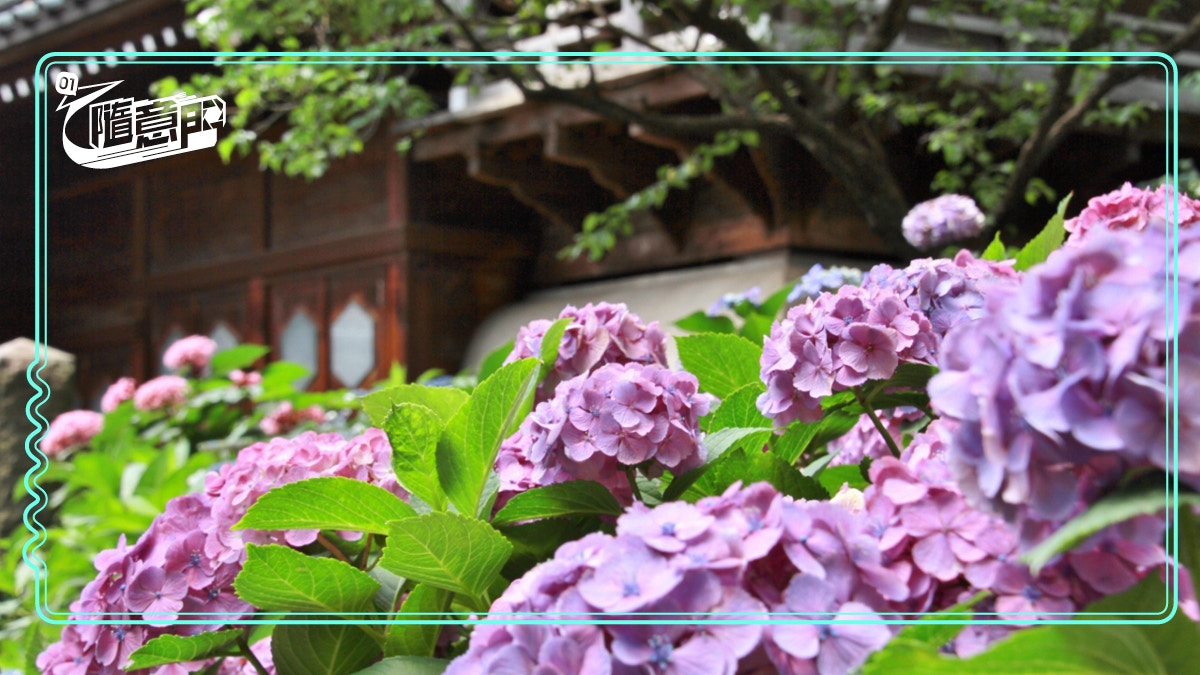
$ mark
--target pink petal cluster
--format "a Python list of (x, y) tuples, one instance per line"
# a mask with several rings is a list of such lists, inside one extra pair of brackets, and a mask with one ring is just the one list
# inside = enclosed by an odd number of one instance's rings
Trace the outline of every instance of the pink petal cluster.
[(120, 404), (133, 398), (137, 387), (136, 380), (131, 377), (122, 377), (106, 389), (101, 401), (101, 409), (105, 414), (114, 411)]
[(228, 377), (234, 385), (243, 388), (261, 384), (262, 380), (262, 375), (258, 372), (247, 372), (240, 369), (235, 369), (229, 373)]
[(138, 410), (143, 411), (161, 410), (177, 407), (186, 403), (189, 390), (188, 381), (182, 377), (170, 375), (164, 375), (152, 379), (144, 383), (137, 388), (133, 396), (134, 407)]
[(50, 424), (46, 434), (39, 445), (42, 452), (49, 457), (56, 457), (71, 449), (88, 444), (104, 428), (104, 416), (96, 412), (85, 410), (76, 410), (61, 414)]
[(835, 294), (825, 293), (791, 309), (783, 320), (774, 324), (764, 343), (760, 374), (768, 390), (758, 398), (757, 408), (781, 429), (796, 420), (815, 422), (822, 417), (821, 398), (871, 380), (890, 378), (901, 361), (930, 362), (937, 342), (929, 321), (921, 312), (909, 308), (903, 297), (887, 288), (842, 286)]
[(188, 368), (197, 373), (204, 370), (208, 366), (217, 347), (216, 342), (207, 336), (199, 335), (193, 335), (181, 339), (173, 343), (168, 347), (163, 356), (163, 365), (173, 370), (180, 370)]
[(467, 652), (451, 664), (446, 675), (472, 675), (498, 672), (655, 674), (730, 673), (759, 668), (785, 673), (845, 674), (855, 669), (892, 637), (888, 626), (854, 624), (887, 607), (888, 598), (906, 599), (904, 581), (880, 564), (880, 551), (865, 529), (866, 517), (827, 503), (795, 501), (763, 482), (744, 489), (738, 482), (720, 496), (706, 498), (693, 505), (675, 501), (652, 508), (637, 503), (618, 519), (616, 537), (598, 533), (560, 547), (552, 560), (540, 564), (514, 583), (491, 607), (491, 618), (530, 618), (527, 613), (554, 613), (554, 618), (598, 619), (644, 612), (670, 612), (746, 622), (765, 618), (768, 612), (788, 613), (801, 618), (832, 619), (828, 625), (785, 624), (766, 627), (754, 623), (668, 626), (651, 622), (623, 625), (564, 625), (552, 619), (531, 625), (485, 624), (474, 629)]
[[(633, 363), (666, 365), (665, 336), (657, 322), (645, 323), (622, 303), (614, 304), (603, 302), (594, 305), (590, 303), (581, 308), (567, 306), (558, 317), (570, 319), (560, 343), (558, 355), (553, 368), (539, 388), (536, 400), (540, 402), (551, 397), (558, 384), (608, 363)], [(540, 356), (542, 339), (553, 321), (537, 320), (520, 329), (514, 343), (514, 347), (504, 363), (510, 363), (524, 358)]]
[[(207, 476), (205, 493), (174, 498), (133, 546), (127, 546), (122, 536), (118, 548), (100, 553), (94, 562), (99, 575), (85, 587), (81, 598), (69, 607), (76, 618), (128, 619), (131, 623), (95, 625), (74, 623), (63, 630), (60, 641), (49, 646), (37, 659), (39, 671), (56, 675), (114, 675), (121, 673), (131, 654), (149, 640), (163, 634), (192, 635), (235, 621), (255, 610), (234, 594), (233, 583), (246, 557), (246, 543), (275, 543), (298, 547), (315, 541), (316, 531), (269, 532), (231, 529), (261, 495), (276, 486), (320, 476), (343, 476), (373, 483), (403, 498), (406, 494), (396, 481), (390, 465), (391, 449), (384, 432), (374, 429), (347, 441), (339, 435), (305, 433), (293, 439), (277, 439), (249, 446), (240, 452), (237, 459)], [(181, 675), (203, 669), (208, 663), (184, 663), (149, 669), (153, 675)], [(249, 673), (243, 659), (232, 659), (222, 664), (220, 673)], [(185, 613), (189, 619), (212, 619), (213, 624), (168, 625)], [(259, 642), (252, 651), (269, 664), (269, 642)]]
[(1077, 217), (1065, 221), (1064, 228), (1069, 233), (1064, 246), (1073, 247), (1080, 245), (1093, 231), (1110, 230), (1142, 230), (1150, 226), (1166, 231), (1168, 223), (1175, 223), (1181, 228), (1189, 228), (1200, 221), (1200, 202), (1180, 192), (1176, 201), (1176, 190), (1164, 184), (1155, 190), (1137, 188), (1126, 182), (1120, 189), (1092, 198)]
[(902, 232), (906, 240), (916, 248), (924, 250), (972, 237), (981, 233), (985, 226), (985, 217), (974, 200), (966, 196), (954, 194), (948, 194), (919, 204), (912, 208), (902, 221)]
[[(831, 458), (827, 466), (833, 466), (859, 464), (865, 459), (878, 459), (891, 456), (891, 452), (886, 442), (874, 425), (869, 416), (864, 414), (855, 425), (845, 434), (827, 444), (827, 451)], [(903, 407), (889, 410), (877, 411), (877, 416), (898, 447), (902, 445), (903, 428), (906, 423), (921, 419), (924, 414), (915, 408)]]
[(320, 406), (314, 405), (303, 409), (297, 410), (291, 402), (285, 401), (278, 405), (259, 422), (259, 427), (266, 435), (273, 436), (289, 433), (302, 423), (309, 422), (315, 422), (319, 423), (325, 420), (325, 412)]
[(633, 497), (624, 468), (651, 463), (646, 470), (651, 473), (666, 468), (677, 474), (700, 466), (705, 458), (697, 419), (707, 414), (716, 399), (698, 391), (698, 380), (690, 373), (670, 371), (657, 365), (607, 364), (559, 384), (552, 399), (539, 403), (515, 434), (502, 444), (495, 466), (501, 480), (501, 498), (537, 486), (579, 479), (600, 481), (628, 504)]

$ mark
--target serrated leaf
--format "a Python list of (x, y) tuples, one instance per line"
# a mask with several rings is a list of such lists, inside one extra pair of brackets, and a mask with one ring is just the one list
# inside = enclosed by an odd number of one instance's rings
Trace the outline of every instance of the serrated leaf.
[(241, 631), (236, 629), (227, 629), (190, 636), (162, 635), (149, 641), (130, 655), (130, 660), (124, 667), (124, 671), (133, 671), (175, 663), (203, 660), (216, 651), (236, 640)]
[(510, 340), (487, 354), (480, 364), (477, 375), (477, 381), (481, 382), (485, 380), (503, 365), (508, 356), (513, 350), (515, 344), (515, 340)]
[[(1072, 549), (1097, 532), (1109, 526), (1139, 515), (1156, 513), (1170, 507), (1171, 503), (1166, 490), (1166, 485), (1158, 486), (1139, 486), (1130, 490), (1120, 490), (1110, 494), (1093, 504), (1085, 511), (1058, 528), (1048, 537), (1022, 556), (1021, 560), (1030, 566), (1035, 574), (1058, 554)], [(1179, 507), (1200, 504), (1200, 496), (1193, 493), (1179, 493)]]
[(307, 612), (352, 613), (369, 611), (373, 596), (381, 586), (366, 573), (338, 560), (312, 557), (281, 545), (260, 546), (249, 543), (247, 547), (247, 559), (234, 584), (237, 596), (262, 610), (278, 612)]
[(298, 624), (289, 623), (277, 625), (272, 634), (271, 652), (276, 672), (282, 675), (348, 675), (362, 670), (376, 660), (381, 652), (379, 646), (372, 640), (363, 627), (341, 623)]
[(828, 467), (817, 474), (817, 480), (831, 495), (835, 495), (845, 483), (851, 488), (861, 490), (865, 489), (869, 484), (858, 464), (852, 465), (843, 465)]
[(444, 513), (434, 513), (392, 523), (390, 535), (379, 565), (405, 578), (476, 597), (488, 587), (504, 565), (512, 551), (512, 545), (488, 523), (454, 514)]
[(554, 517), (582, 515), (619, 515), (624, 511), (608, 488), (595, 481), (576, 480), (534, 488), (516, 495), (492, 518), (492, 524), (496, 526)]
[(432, 410), (444, 422), (448, 421), (468, 399), (468, 394), (464, 391), (450, 387), (433, 387), (417, 384), (405, 384), (370, 394), (360, 399), (360, 405), (367, 414), (373, 426), (381, 428), (394, 405), (405, 403), (414, 403)]
[(727, 316), (708, 316), (704, 311), (697, 311), (675, 322), (674, 325), (684, 330), (694, 333), (710, 333), (733, 334), (736, 330), (733, 321)]
[(384, 489), (366, 482), (337, 476), (313, 478), (283, 485), (272, 489), (260, 497), (232, 529), (281, 530), (303, 530), (307, 529), (349, 531), (387, 535), (389, 521), (417, 516), (416, 512), (398, 497)]
[(562, 544), (580, 539), (589, 533), (610, 530), (597, 516), (567, 517), (550, 519), (510, 526), (498, 526), (497, 528), (513, 546), (513, 551), (502, 570), (504, 577), (517, 579), (535, 565), (550, 558)]
[[(828, 499), (830, 495), (817, 481), (804, 475), (774, 454), (737, 448), (726, 453), (717, 460), (696, 470), (694, 477), (687, 474), (676, 479), (691, 483), (679, 496), (686, 501), (694, 502), (703, 497), (721, 494), (736, 481), (742, 481), (744, 486), (763, 481), (768, 482), (783, 494), (800, 499)], [(669, 489), (663, 499), (668, 500), (674, 497), (675, 490)]]
[[(430, 623), (402, 624), (397, 623), (389, 626), (384, 647), (384, 656), (433, 656), (443, 625)], [(431, 621), (447, 609), (451, 596), (448, 591), (425, 584), (417, 584), (402, 604), (400, 611), (394, 618), (398, 620)]]
[(436, 458), (438, 478), (445, 493), (458, 512), (470, 516), (478, 515), (488, 477), (492, 470), (501, 442), (515, 430), (532, 399), (535, 384), (540, 365), (538, 360), (529, 358), (506, 365), (478, 386), (470, 398), (449, 421), (438, 443)]
[(438, 480), (436, 455), (438, 442), (444, 427), (444, 422), (429, 408), (415, 403), (403, 403), (394, 406), (384, 421), (382, 428), (387, 435), (392, 447), (392, 465), (398, 481), (405, 489), (422, 500), (435, 510), (445, 510), (447, 502), (446, 497)]
[(754, 428), (724, 428), (707, 435), (704, 439), (704, 444), (706, 451), (706, 461), (713, 461), (733, 447), (739, 447), (758, 451), (768, 444), (773, 434), (770, 429)]
[(448, 668), (450, 661), (428, 657), (404, 656), (397, 656), (384, 659), (360, 671), (354, 675), (440, 675)]
[(698, 377), (700, 389), (723, 399), (742, 387), (759, 381), (759, 374), (762, 349), (741, 336), (709, 333), (677, 337), (676, 343), (683, 368)]
[(1006, 250), (1004, 245), (1001, 241), (1000, 233), (996, 232), (992, 241), (982, 253), (979, 259), (983, 260), (999, 262), (1007, 259)]
[(1018, 271), (1023, 271), (1043, 262), (1047, 259), (1052, 252), (1061, 246), (1065, 238), (1066, 232), (1064, 227), (1066, 207), (1074, 193), (1070, 193), (1061, 201), (1054, 216), (1049, 220), (1044, 228), (1024, 247), (1017, 253), (1014, 268)]
[(762, 415), (757, 408), (757, 398), (766, 391), (765, 386), (759, 382), (754, 382), (738, 389), (727, 396), (713, 413), (704, 420), (707, 424), (703, 427), (708, 431), (714, 431), (725, 428), (760, 428), (771, 429), (773, 425), (771, 420)]
[(773, 438), (771, 452), (789, 464), (794, 464), (808, 449), (821, 446), (845, 434), (858, 423), (861, 408), (855, 404), (852, 408), (848, 407), (834, 412), (826, 412), (820, 421), (812, 423), (795, 422), (788, 427), (782, 435)]
[(270, 348), (265, 346), (252, 344), (242, 344), (234, 347), (216, 352), (210, 362), (211, 373), (215, 376), (223, 376), (235, 370), (249, 367), (260, 358), (270, 352)]

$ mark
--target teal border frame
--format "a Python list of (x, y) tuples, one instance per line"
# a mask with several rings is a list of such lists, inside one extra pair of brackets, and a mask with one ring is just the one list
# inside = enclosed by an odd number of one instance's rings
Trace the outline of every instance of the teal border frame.
[[(976, 65), (1094, 63), (1097, 58), (1130, 57), (1113, 65), (1162, 65), (1166, 76), (1164, 113), (1167, 148), (1166, 174), (1176, 198), (1169, 206), (1167, 326), (1178, 326), (1178, 66), (1171, 56), (1158, 52), (709, 52), (350, 52), (50, 52), (37, 61), (33, 82), (35, 126), (34, 191), (35, 210), (34, 361), (27, 370), (27, 380), (35, 393), (26, 404), (26, 415), (35, 430), (26, 437), (25, 452), (35, 464), (25, 473), (24, 487), (34, 501), (24, 510), (24, 525), (31, 535), (22, 550), (22, 558), (35, 574), (35, 600), (39, 619), (52, 624), (150, 624), (149, 619), (85, 619), (81, 616), (113, 616), (109, 613), (62, 612), (45, 605), (50, 568), (36, 554), (48, 536), (37, 517), (49, 499), (38, 482), (49, 463), (38, 445), (48, 423), (39, 410), (51, 394), (40, 374), (46, 364), (46, 320), (48, 191), (45, 156), (50, 118), (49, 87), (43, 86), (53, 65), (85, 64), (84, 57), (118, 58), (118, 65), (215, 63), (230, 57), (248, 61), (342, 64), (369, 63), (427, 63), (432, 59), (465, 63), (541, 63), (543, 57), (589, 57), (602, 64), (670, 63), (677, 65), (704, 61), (724, 63), (803, 63), (972, 64)], [(639, 613), (611, 619), (556, 619), (557, 613), (508, 613), (480, 618), (473, 614), (445, 613), (430, 616), (459, 618), (419, 619), (387, 619), (384, 613), (341, 614), (327, 613), (259, 613), (251, 619), (235, 619), (241, 615), (204, 614), (204, 618), (175, 620), (171, 624), (214, 624), (223, 616), (240, 624), (459, 624), (530, 624), (545, 623), (601, 625), (655, 623), (699, 625), (804, 623), (909, 624), (919, 620), (932, 624), (963, 625), (1049, 625), (1060, 624), (1155, 625), (1169, 622), (1179, 610), (1179, 566), (1171, 564), (1164, 609), (1156, 613), (1101, 613), (1092, 616), (1120, 616), (1124, 619), (1076, 618), (1084, 615), (1063, 612), (1064, 618), (1031, 620), (975, 618), (986, 613), (962, 612), (962, 618), (929, 619), (934, 613), (871, 613), (882, 618), (848, 621), (831, 612), (829, 619), (787, 618), (814, 614), (752, 614), (740, 619), (676, 613)], [(1168, 538), (1164, 546), (1171, 557), (1177, 559), (1178, 529), (1171, 527), (1178, 519), (1178, 466), (1177, 339), (1168, 342), (1167, 384), (1173, 394), (1167, 414), (1168, 474), (1164, 504), (1167, 514)], [(739, 613), (708, 614), (729, 617)], [(332, 621), (306, 617), (329, 617)]]

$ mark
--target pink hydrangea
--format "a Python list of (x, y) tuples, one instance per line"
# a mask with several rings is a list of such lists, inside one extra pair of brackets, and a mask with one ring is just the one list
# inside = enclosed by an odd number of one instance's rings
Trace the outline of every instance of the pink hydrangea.
[(186, 402), (189, 391), (188, 381), (182, 377), (170, 375), (163, 375), (147, 381), (137, 388), (133, 397), (134, 406), (137, 410), (144, 411), (160, 410), (181, 406)]
[(262, 380), (262, 374), (254, 371), (248, 372), (239, 369), (235, 369), (229, 373), (228, 377), (234, 385), (243, 388), (261, 384)]
[(199, 335), (193, 335), (181, 339), (170, 345), (163, 355), (163, 364), (168, 368), (175, 370), (180, 370), (188, 368), (197, 373), (203, 371), (208, 365), (217, 348), (216, 342), (207, 336)]
[(133, 398), (137, 387), (135, 379), (130, 377), (122, 377), (107, 388), (102, 398), (101, 405), (101, 410), (106, 413), (114, 411), (120, 404)]
[[(551, 397), (558, 384), (608, 363), (636, 363), (666, 366), (665, 335), (656, 322), (645, 323), (623, 303), (613, 304), (604, 302), (594, 305), (588, 304), (581, 308), (567, 306), (558, 317), (571, 319), (562, 337), (554, 367), (540, 386), (537, 395), (538, 403)], [(520, 329), (511, 352), (504, 363), (510, 363), (523, 358), (540, 356), (542, 337), (553, 321), (537, 320)]]
[(952, 194), (941, 196), (919, 204), (912, 208), (902, 221), (902, 231), (906, 240), (915, 247), (923, 250), (972, 237), (981, 233), (985, 226), (985, 217), (974, 200), (967, 196)]
[(1137, 188), (1126, 182), (1120, 189), (1092, 198), (1078, 216), (1064, 222), (1064, 227), (1068, 233), (1065, 245), (1069, 247), (1079, 246), (1091, 232), (1099, 230), (1142, 230), (1149, 226), (1165, 230), (1168, 223), (1177, 223), (1180, 228), (1188, 228), (1200, 221), (1200, 202), (1180, 192), (1176, 205), (1175, 191), (1165, 184), (1154, 190)]
[(259, 426), (264, 433), (270, 436), (285, 434), (290, 432), (304, 422), (321, 422), (325, 420), (325, 412), (320, 406), (314, 405), (303, 409), (297, 410), (291, 402), (285, 401), (277, 406), (260, 421)]
[[(246, 558), (246, 543), (302, 546), (315, 540), (316, 531), (284, 531), (230, 530), (262, 494), (279, 485), (322, 476), (342, 476), (375, 484), (402, 498), (408, 495), (397, 483), (391, 468), (391, 448), (384, 433), (374, 428), (348, 441), (339, 435), (306, 433), (292, 439), (276, 439), (244, 448), (234, 461), (207, 475), (205, 493), (174, 498), (133, 546), (127, 546), (123, 536), (115, 549), (99, 553), (94, 561), (98, 576), (84, 588), (81, 598), (69, 606), (75, 619), (125, 617), (140, 624), (68, 624), (57, 641), (38, 656), (37, 667), (44, 673), (98, 673), (112, 675), (123, 672), (130, 655), (148, 641), (162, 634), (192, 635), (219, 627), (252, 613), (254, 608), (237, 597), (232, 585)], [(152, 675), (181, 675), (202, 670), (213, 662), (176, 664), (149, 669)], [(221, 664), (220, 674), (239, 675), (250, 673), (245, 659), (232, 658)], [(252, 651), (264, 665), (270, 665), (270, 641), (257, 642)], [(185, 612), (189, 619), (212, 619), (212, 624), (170, 625)]]
[(77, 410), (61, 414), (51, 423), (39, 446), (43, 453), (49, 457), (54, 457), (62, 454), (71, 449), (88, 444), (104, 427), (104, 416), (96, 412), (85, 410)]

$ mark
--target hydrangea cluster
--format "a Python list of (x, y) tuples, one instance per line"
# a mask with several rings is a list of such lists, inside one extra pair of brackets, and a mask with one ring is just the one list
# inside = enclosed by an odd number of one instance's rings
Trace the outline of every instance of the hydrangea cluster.
[(717, 316), (727, 310), (732, 310), (743, 302), (747, 302), (757, 307), (763, 303), (762, 291), (759, 286), (755, 286), (741, 293), (726, 293), (710, 307), (706, 312), (708, 316), (713, 317)]
[(188, 381), (182, 377), (170, 375), (164, 375), (152, 379), (137, 387), (132, 399), (135, 409), (142, 411), (148, 411), (168, 409), (180, 406), (186, 403), (189, 390)]
[(1065, 221), (1064, 228), (1068, 233), (1064, 246), (1071, 247), (1079, 246), (1092, 231), (1113, 230), (1143, 230), (1149, 227), (1166, 230), (1167, 224), (1173, 221), (1181, 228), (1188, 228), (1200, 221), (1200, 202), (1180, 192), (1176, 203), (1176, 191), (1165, 184), (1154, 190), (1137, 188), (1126, 182), (1121, 188), (1089, 200), (1088, 204), (1077, 217)]
[(204, 370), (209, 364), (217, 348), (216, 342), (210, 338), (202, 335), (193, 335), (181, 339), (171, 344), (163, 354), (163, 364), (168, 368), (179, 371), (187, 369), (194, 373), (198, 373)]
[(548, 611), (558, 617), (583, 619), (658, 612), (704, 615), (708, 618), (751, 620), (775, 611), (803, 618), (833, 620), (825, 625), (664, 625), (648, 623), (625, 625), (563, 625), (552, 620), (532, 625), (486, 624), (474, 629), (467, 652), (450, 664), (446, 675), (470, 675), (499, 672), (655, 674), (726, 673), (773, 666), (775, 673), (850, 673), (892, 637), (888, 626), (855, 624), (887, 607), (888, 598), (905, 599), (904, 581), (880, 564), (880, 551), (865, 529), (866, 517), (828, 503), (795, 501), (763, 482), (744, 489), (738, 482), (723, 494), (691, 504), (676, 501), (651, 508), (638, 503), (617, 521), (616, 537), (598, 533), (561, 546), (553, 557), (513, 583), (491, 608), (492, 618)]
[[(864, 459), (877, 459), (891, 456), (890, 450), (886, 442), (874, 425), (869, 416), (864, 414), (847, 433), (830, 442), (826, 447), (831, 458), (827, 466), (852, 465), (860, 464)], [(918, 409), (910, 407), (901, 407), (882, 411), (877, 411), (877, 415), (887, 432), (893, 439), (898, 447), (903, 445), (902, 438), (905, 424), (921, 419), (924, 415)]]
[(706, 458), (697, 419), (707, 414), (716, 399), (710, 395), (698, 392), (698, 380), (689, 373), (672, 371), (656, 365), (608, 364), (559, 384), (552, 399), (538, 404), (516, 433), (503, 443), (495, 465), (501, 481), (501, 497), (537, 486), (579, 479), (600, 481), (628, 504), (633, 496), (624, 468), (650, 463), (646, 470), (652, 474), (665, 468), (677, 474), (699, 467)]
[(860, 269), (843, 266), (835, 266), (827, 269), (819, 263), (813, 265), (796, 284), (787, 296), (787, 302), (791, 304), (803, 299), (820, 295), (823, 291), (835, 291), (844, 285), (859, 285), (862, 281), (863, 275)]
[(122, 377), (108, 387), (102, 397), (101, 404), (101, 409), (105, 414), (113, 411), (122, 403), (133, 399), (137, 386), (136, 381), (133, 377)]
[[(268, 532), (231, 529), (261, 495), (276, 486), (318, 476), (343, 476), (374, 483), (404, 498), (390, 466), (391, 449), (383, 432), (373, 429), (348, 441), (337, 435), (306, 433), (292, 439), (276, 439), (245, 448), (234, 461), (207, 475), (205, 493), (174, 498), (133, 546), (127, 546), (123, 536), (116, 549), (103, 552), (94, 560), (99, 575), (85, 587), (81, 599), (71, 604), (70, 611), (81, 618), (97, 613), (144, 623), (101, 625), (67, 625), (58, 641), (38, 656), (37, 665), (41, 672), (57, 675), (120, 674), (130, 655), (149, 640), (166, 633), (189, 635), (209, 630), (248, 614), (255, 609), (235, 596), (233, 583), (245, 559), (247, 543), (302, 546), (315, 541), (317, 531)], [(178, 675), (203, 669), (204, 663), (184, 663), (150, 669), (152, 675)], [(213, 619), (213, 625), (167, 625), (183, 613), (191, 619)], [(223, 663), (221, 673), (245, 673), (245, 663), (239, 659)], [(257, 643), (253, 652), (261, 659), (269, 654), (269, 644)]]
[[(571, 319), (565, 330), (553, 369), (539, 387), (536, 399), (540, 403), (552, 396), (558, 384), (608, 363), (632, 363), (666, 365), (665, 335), (656, 321), (646, 324), (623, 303), (615, 304), (603, 302), (595, 305), (588, 304), (581, 308), (567, 306), (558, 317)], [(539, 356), (543, 337), (553, 321), (537, 320), (520, 329), (511, 352), (504, 363), (509, 363), (525, 358)]]
[(835, 294), (825, 293), (791, 309), (783, 320), (773, 325), (770, 336), (765, 339), (760, 375), (768, 390), (757, 399), (758, 410), (775, 421), (776, 428), (784, 428), (794, 420), (813, 422), (822, 417), (820, 400), (830, 394), (871, 381), (890, 378), (901, 361), (930, 362), (936, 347), (936, 338), (926, 317), (906, 304), (903, 297), (886, 288), (842, 286)]
[(1178, 471), (1184, 480), (1200, 481), (1200, 406), (1192, 391), (1200, 376), (1200, 229), (1180, 231), (1178, 326), (1166, 322), (1167, 279), (1166, 232), (1156, 227), (1140, 231), (1094, 233), (1078, 246), (1054, 252), (1045, 263), (1027, 272), (1018, 287), (992, 289), (983, 318), (954, 327), (946, 336), (939, 358), (940, 373), (928, 385), (932, 403), (938, 413), (960, 422), (953, 436), (948, 460), (968, 499), (1021, 523), (1023, 539), (1037, 538), (1038, 529), (1066, 519), (1134, 467), (1168, 468), (1166, 358), (1168, 340), (1175, 338), (1178, 349), (1179, 415)]
[(104, 416), (93, 411), (77, 410), (63, 413), (53, 420), (39, 446), (42, 452), (49, 457), (55, 457), (75, 448), (88, 444), (104, 427)]
[(912, 208), (902, 221), (902, 231), (906, 240), (916, 248), (923, 250), (972, 237), (981, 233), (985, 227), (985, 217), (974, 200), (963, 195), (949, 194), (919, 204)]
[(326, 412), (319, 406), (315, 405), (302, 409), (297, 410), (291, 402), (285, 401), (278, 405), (259, 422), (259, 427), (266, 435), (273, 436), (289, 433), (304, 422), (323, 422), (326, 418)]
[(232, 384), (239, 387), (245, 388), (261, 384), (262, 382), (262, 377), (261, 373), (252, 371), (247, 372), (240, 369), (236, 369), (230, 372), (228, 376)]

